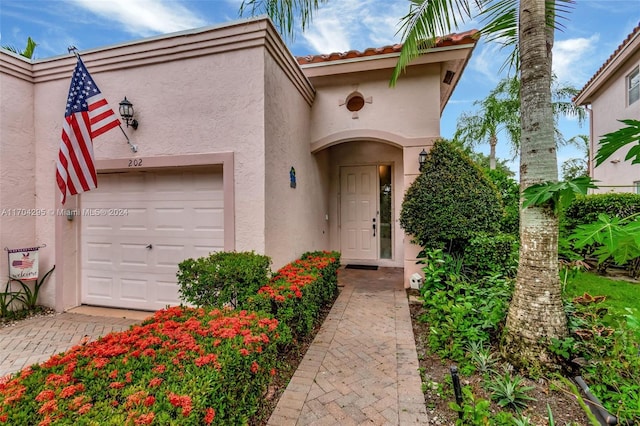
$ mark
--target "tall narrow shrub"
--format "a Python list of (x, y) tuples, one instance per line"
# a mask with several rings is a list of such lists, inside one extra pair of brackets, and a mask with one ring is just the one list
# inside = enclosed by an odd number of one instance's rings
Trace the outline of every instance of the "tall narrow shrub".
[(425, 248), (444, 248), (449, 251), (460, 252), (467, 241), (478, 233), (494, 233), (498, 231), (504, 212), (497, 189), (485, 176), (481, 169), (465, 154), (451, 143), (440, 139), (432, 147), (421, 173), (405, 193), (400, 215), (400, 224), (405, 231), (412, 236), (415, 242)]

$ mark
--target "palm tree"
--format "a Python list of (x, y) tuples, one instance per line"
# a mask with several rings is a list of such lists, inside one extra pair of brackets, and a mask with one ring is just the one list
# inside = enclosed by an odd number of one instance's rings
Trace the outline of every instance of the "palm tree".
[(582, 176), (589, 176), (591, 163), (590, 158), (590, 143), (588, 135), (581, 134), (573, 137), (567, 141), (567, 145), (572, 145), (578, 148), (581, 155), (581, 157), (567, 159), (562, 165), (563, 177), (564, 180), (573, 179)]
[[(499, 89), (503, 83), (514, 79), (509, 78), (501, 81), (496, 89), (492, 90), (486, 98), (480, 101), (475, 101), (473, 105), (480, 106), (479, 112), (473, 114), (464, 112), (459, 116), (456, 131), (453, 138), (466, 146), (472, 147), (482, 143), (488, 142), (490, 146), (489, 163), (490, 170), (494, 170), (496, 166), (496, 147), (498, 140), (497, 134), (504, 130), (512, 146), (516, 146), (518, 142), (520, 133), (519, 108), (515, 106), (513, 96), (505, 98), (501, 97)], [(518, 95), (516, 91), (514, 99), (518, 100)], [(513, 91), (508, 93), (512, 95)]]
[(34, 59), (34, 53), (36, 46), (37, 48), (37, 43), (30, 37), (28, 37), (26, 46), (24, 50), (20, 52), (13, 46), (7, 45), (1, 47), (5, 49), (29, 59)]
[[(487, 23), (481, 31), (489, 41), (502, 41), (515, 48), (509, 60), (520, 72), (520, 110), (521, 114), (520, 165), (521, 191), (529, 186), (546, 181), (557, 181), (558, 175), (551, 90), (552, 72), (551, 68), (556, 14), (561, 4), (569, 4), (568, 0), (540, 0), (411, 0), (409, 13), (402, 19), (403, 31), (403, 47), (390, 84), (394, 85), (409, 63), (434, 44), (436, 36), (449, 33), (467, 18), (475, 17), (477, 9), (485, 18)], [(503, 354), (516, 366), (531, 368), (538, 366), (554, 366), (554, 359), (548, 350), (550, 338), (564, 338), (568, 333), (566, 317), (563, 308), (558, 270), (557, 246), (558, 240), (558, 219), (550, 208), (539, 206), (532, 206), (520, 212), (520, 259), (513, 298), (509, 309), (502, 345)], [(243, 0), (241, 11), (264, 12), (269, 14), (281, 30), (292, 35), (294, 15), (298, 14), (304, 28), (311, 20), (313, 11), (328, 0)]]
[[(520, 81), (517, 76), (502, 79), (486, 98), (480, 101), (475, 101), (473, 105), (480, 106), (479, 111), (472, 113), (463, 112), (458, 119), (458, 123), (454, 137), (465, 145), (472, 147), (482, 143), (490, 143), (490, 169), (495, 169), (495, 153), (498, 140), (498, 134), (503, 131), (512, 149), (514, 159), (519, 151), (520, 137)], [(584, 108), (575, 106), (570, 100), (577, 95), (579, 90), (569, 85), (563, 86), (554, 83), (552, 90), (556, 145), (561, 146), (569, 144), (564, 138), (557, 125), (558, 116), (576, 117), (581, 125), (587, 117)]]

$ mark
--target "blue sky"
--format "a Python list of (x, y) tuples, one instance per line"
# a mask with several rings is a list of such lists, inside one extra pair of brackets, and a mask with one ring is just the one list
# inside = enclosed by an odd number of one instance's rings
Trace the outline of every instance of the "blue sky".
[[(36, 59), (66, 54), (69, 44), (85, 50), (134, 40), (146, 37), (237, 20), (241, 0), (0, 0), (0, 44), (23, 48), (29, 35), (37, 42)], [(554, 51), (554, 71), (560, 81), (581, 88), (640, 21), (640, 0), (577, 0), (570, 14), (562, 21), (563, 29), (556, 32)], [(316, 13), (313, 23), (305, 33), (298, 33), (293, 40), (286, 40), (293, 55), (339, 52), (354, 49), (360, 50), (401, 42), (398, 32), (400, 18), (408, 11), (409, 0), (331, 0)], [(473, 101), (484, 98), (506, 73), (499, 73), (505, 54), (495, 45), (480, 41), (442, 117), (442, 136), (450, 138), (455, 130), (456, 120), (462, 111), (474, 111)], [(579, 127), (575, 120), (562, 119), (560, 123), (561, 130), (566, 138), (581, 134), (588, 134), (588, 124)], [(559, 162), (578, 155), (576, 149), (564, 148), (559, 151)], [(498, 141), (498, 158), (510, 158), (508, 143)], [(480, 27), (482, 23), (470, 21), (463, 24), (459, 31)], [(481, 146), (477, 149), (488, 154), (488, 147)], [(517, 169), (517, 163), (512, 163), (511, 169)]]

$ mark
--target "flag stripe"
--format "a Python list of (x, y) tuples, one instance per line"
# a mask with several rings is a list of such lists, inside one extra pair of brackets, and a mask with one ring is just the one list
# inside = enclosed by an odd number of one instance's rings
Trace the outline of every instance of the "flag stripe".
[(67, 101), (56, 168), (56, 181), (61, 193), (61, 201), (63, 205), (68, 195), (74, 195), (97, 188), (97, 176), (94, 163), (93, 139), (113, 128), (119, 126), (120, 122), (93, 80), (79, 57), (73, 73)]

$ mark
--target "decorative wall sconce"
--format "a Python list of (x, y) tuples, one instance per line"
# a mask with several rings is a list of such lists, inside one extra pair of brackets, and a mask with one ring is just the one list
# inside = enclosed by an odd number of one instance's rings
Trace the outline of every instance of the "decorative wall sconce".
[(134, 112), (133, 104), (127, 100), (126, 95), (124, 99), (119, 104), (119, 112), (122, 118), (125, 122), (128, 127), (132, 127), (133, 129), (137, 129), (139, 124), (137, 120), (133, 118)]
[(424, 148), (422, 150), (419, 155), (419, 171), (422, 172), (424, 166), (427, 160), (427, 153)]

